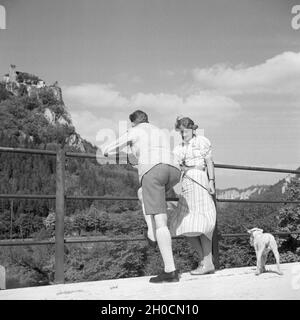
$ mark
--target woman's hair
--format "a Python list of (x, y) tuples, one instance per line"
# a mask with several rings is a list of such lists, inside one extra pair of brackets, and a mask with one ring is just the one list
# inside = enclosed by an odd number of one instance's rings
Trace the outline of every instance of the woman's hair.
[(183, 127), (187, 129), (191, 129), (196, 130), (198, 127), (198, 125), (195, 125), (193, 120), (188, 117), (177, 117), (175, 124), (175, 130), (178, 131), (179, 131), (181, 127)]
[(136, 124), (143, 123), (148, 123), (149, 121), (148, 122), (148, 117), (146, 113), (140, 110), (137, 110), (135, 111), (131, 114), (129, 116), (130, 121)]

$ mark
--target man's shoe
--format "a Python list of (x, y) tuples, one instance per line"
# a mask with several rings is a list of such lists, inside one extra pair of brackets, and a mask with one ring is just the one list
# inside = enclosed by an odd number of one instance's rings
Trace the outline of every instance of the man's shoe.
[(144, 236), (146, 239), (149, 245), (150, 246), (154, 248), (157, 246), (157, 241), (154, 241), (149, 238), (147, 234), (147, 230), (144, 230)]
[(178, 282), (179, 280), (179, 275), (177, 270), (175, 270), (171, 272), (165, 272), (165, 271), (159, 275), (155, 277), (150, 278), (149, 282), (154, 283), (172, 282)]

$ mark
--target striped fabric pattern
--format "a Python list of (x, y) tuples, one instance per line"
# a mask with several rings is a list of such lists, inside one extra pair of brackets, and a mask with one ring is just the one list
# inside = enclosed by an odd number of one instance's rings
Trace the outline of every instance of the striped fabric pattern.
[[(216, 208), (212, 196), (202, 187), (185, 176), (183, 176), (181, 183), (182, 192), (179, 196), (178, 204), (173, 213), (169, 214), (169, 223), (171, 234), (175, 236), (183, 235), (188, 236), (196, 236), (202, 234), (206, 235), (211, 240), (216, 221)], [(206, 188), (209, 188), (208, 183), (208, 178), (206, 172), (198, 169), (190, 169), (186, 174)]]

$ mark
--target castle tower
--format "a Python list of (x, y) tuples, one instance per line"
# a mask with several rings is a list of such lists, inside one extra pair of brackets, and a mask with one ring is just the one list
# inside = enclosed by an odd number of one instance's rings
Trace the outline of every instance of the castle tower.
[(40, 88), (44, 88), (45, 86), (45, 82), (43, 80), (39, 80), (37, 84), (37, 88), (39, 89)]
[(6, 83), (8, 83), (10, 78), (9, 79), (9, 74), (5, 74), (3, 77), (3, 81)]
[(52, 91), (55, 97), (58, 101), (62, 102), (62, 91), (60, 87), (58, 85), (58, 81), (54, 81), (56, 82), (52, 85), (48, 87), (52, 90)]
[(9, 77), (11, 82), (16, 82), (16, 76), (17, 78), (16, 69), (16, 65), (11, 64), (10, 66), (9, 73)]

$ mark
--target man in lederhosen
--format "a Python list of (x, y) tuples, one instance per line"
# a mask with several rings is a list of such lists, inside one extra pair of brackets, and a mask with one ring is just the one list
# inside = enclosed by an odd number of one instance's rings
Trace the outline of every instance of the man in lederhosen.
[[(179, 277), (178, 272), (175, 267), (172, 249), (172, 239), (167, 224), (167, 213), (166, 192), (180, 181), (180, 169), (170, 149), (170, 142), (161, 130), (148, 122), (148, 117), (145, 112), (138, 110), (129, 115), (132, 126), (126, 133), (117, 140), (107, 146), (102, 150), (104, 155), (107, 156), (111, 153), (115, 152), (118, 147), (120, 149), (129, 144), (138, 161), (138, 168), (139, 180), (142, 191), (142, 197), (148, 230), (148, 239), (149, 243), (154, 243), (156, 239), (164, 264), (164, 271), (156, 277), (150, 278), (150, 282), (154, 283), (169, 282), (175, 282), (179, 281)], [(154, 232), (151, 232), (153, 226)]]

